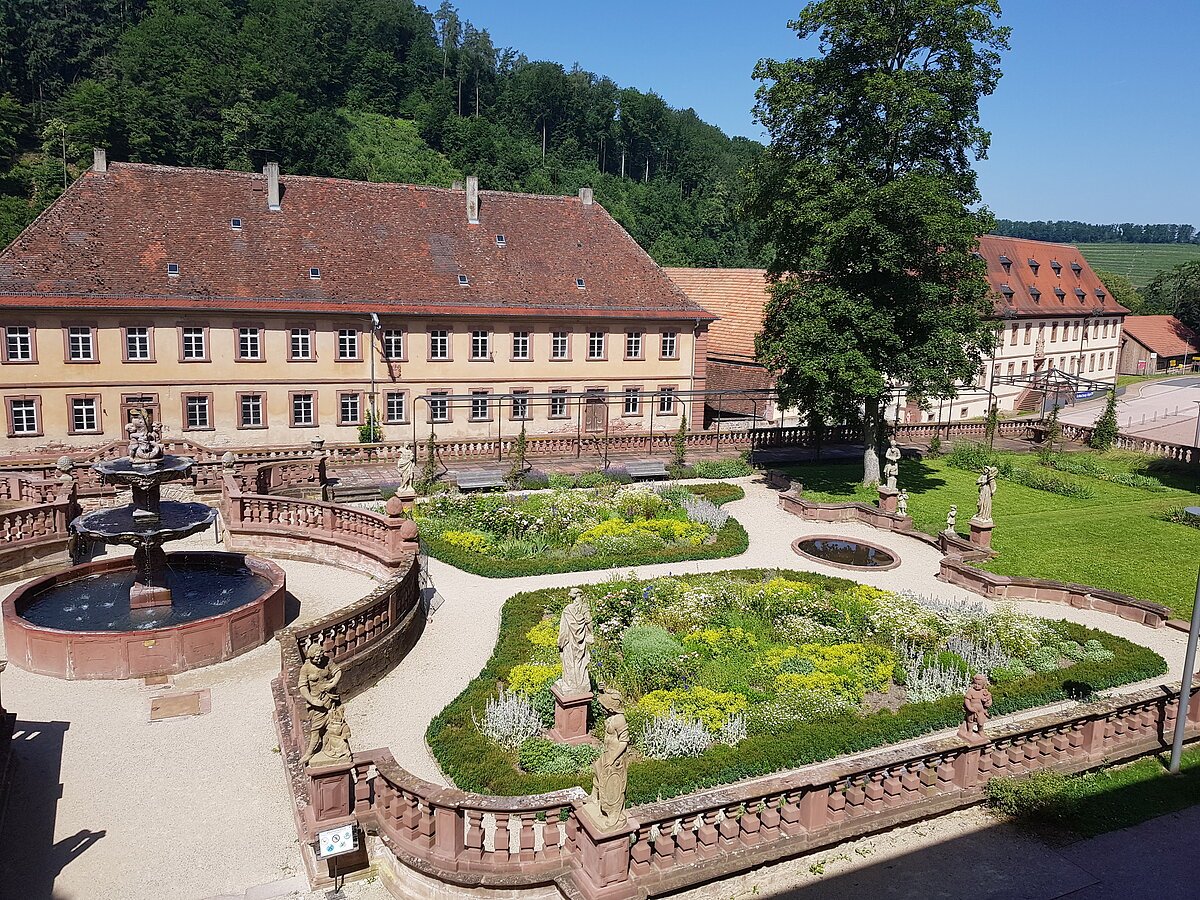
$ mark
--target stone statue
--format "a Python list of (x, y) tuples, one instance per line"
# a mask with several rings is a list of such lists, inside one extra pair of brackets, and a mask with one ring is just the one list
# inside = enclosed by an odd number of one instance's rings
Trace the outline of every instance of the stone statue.
[(588, 669), (590, 664), (590, 647), (594, 642), (592, 618), (590, 608), (580, 588), (571, 588), (570, 602), (565, 608), (560, 619), (558, 642), (562, 664), (562, 675), (559, 681), (560, 689), (567, 694), (577, 694), (589, 692), (591, 688)]
[(129, 456), (132, 460), (143, 462), (158, 460), (164, 455), (164, 449), (161, 437), (162, 431), (161, 423), (150, 424), (148, 412), (144, 409), (132, 410), (133, 420), (124, 427), (129, 441)]
[(312, 641), (305, 650), (306, 661), (301, 668), (298, 680), (298, 692), (308, 706), (308, 745), (305, 753), (300, 759), (301, 764), (307, 764), (323, 744), (333, 710), (340, 705), (340, 696), (337, 689), (342, 677), (342, 670), (328, 655), (320, 641)]
[(994, 466), (985, 466), (977, 479), (976, 484), (979, 488), (975, 520), (985, 523), (992, 523), (992, 501), (997, 489), (998, 468)]
[(984, 729), (988, 720), (988, 712), (993, 702), (986, 675), (978, 674), (973, 677), (971, 684), (966, 690), (963, 704), (964, 720), (958, 732), (959, 737), (967, 741), (974, 742), (982, 740)]
[(623, 696), (614, 689), (605, 689), (601, 694), (600, 703), (609, 714), (606, 719), (601, 754), (593, 763), (594, 773), (593, 788), (585, 807), (602, 830), (615, 830), (626, 823), (625, 803), (628, 774), (630, 736), (623, 710)]
[(897, 445), (894, 437), (889, 438), (889, 446), (885, 452), (886, 463), (883, 470), (886, 481), (886, 487), (892, 490), (896, 490), (899, 468), (898, 464), (901, 457), (901, 452)]
[(396, 466), (399, 476), (398, 493), (409, 493), (413, 491), (415, 475), (415, 456), (413, 451), (407, 444), (401, 447)]
[(898, 497), (897, 510), (898, 515), (903, 516), (907, 516), (908, 500), (908, 494), (906, 490), (901, 490)]
[(957, 505), (951, 505), (948, 512), (945, 533), (949, 535), (954, 535), (956, 532)]
[(329, 712), (319, 751), (309, 759), (309, 765), (316, 766), (333, 765), (351, 760), (350, 739), (350, 730), (344, 715), (344, 709), (340, 704), (333, 707)]

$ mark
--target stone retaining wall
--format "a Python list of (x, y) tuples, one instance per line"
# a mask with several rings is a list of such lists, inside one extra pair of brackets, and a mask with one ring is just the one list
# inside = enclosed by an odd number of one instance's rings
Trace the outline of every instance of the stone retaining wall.
[(5, 500), (23, 505), (0, 511), (0, 575), (15, 580), (63, 568), (71, 563), (69, 552), (70, 534), (67, 526), (79, 512), (74, 482), (57, 478), (46, 479), (9, 473), (0, 477), (0, 492)]

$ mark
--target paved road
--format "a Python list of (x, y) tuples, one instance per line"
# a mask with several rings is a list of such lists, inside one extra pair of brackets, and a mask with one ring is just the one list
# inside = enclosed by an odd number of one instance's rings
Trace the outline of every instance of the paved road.
[[(1182, 376), (1130, 386), (1118, 399), (1117, 413), (1120, 433), (1140, 436), (1167, 442), (1192, 445), (1197, 435), (1197, 414), (1200, 407), (1200, 377)], [(1069, 407), (1060, 413), (1061, 420), (1067, 424), (1092, 425), (1103, 411), (1106, 402), (1101, 398)]]

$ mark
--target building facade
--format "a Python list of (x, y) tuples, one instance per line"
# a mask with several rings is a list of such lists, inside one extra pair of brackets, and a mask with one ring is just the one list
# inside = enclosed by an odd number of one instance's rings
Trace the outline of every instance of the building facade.
[(1126, 319), (1119, 357), (1119, 374), (1137, 375), (1193, 371), (1200, 363), (1200, 337), (1173, 315), (1131, 316)]
[(168, 431), (214, 447), (354, 440), (372, 415), (386, 441), (422, 436), (486, 438), (504, 434), (638, 430), (675, 430), (682, 415), (700, 428), (703, 413), (689, 393), (704, 390), (707, 329), (714, 316), (684, 295), (584, 189), (577, 198), (479, 191), (473, 179), (457, 190), (279, 175), (272, 165), (260, 174), (107, 163), (99, 152), (95, 165), (0, 255), (0, 379), (9, 454), (58, 445), (83, 447), (119, 439), (132, 409), (148, 408)]

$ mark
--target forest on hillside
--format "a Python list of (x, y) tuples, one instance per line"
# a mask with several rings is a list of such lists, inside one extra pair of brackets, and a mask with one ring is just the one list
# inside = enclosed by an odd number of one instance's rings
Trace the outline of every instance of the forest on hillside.
[(1191, 224), (1147, 224), (1127, 223), (1095, 224), (1072, 220), (1038, 221), (1028, 221), (997, 219), (994, 233), (1009, 237), (1077, 244), (1082, 243), (1092, 243), (1183, 244), (1200, 242), (1200, 234)]
[(762, 264), (750, 224), (737, 219), (743, 170), (763, 149), (753, 140), (728, 136), (690, 110), (673, 110), (657, 94), (621, 87), (608, 78), (553, 62), (531, 61), (517, 50), (495, 47), (486, 29), (461, 18), (448, 1), (432, 12), (408, 0), (0, 0), (0, 248), (90, 164), (92, 146), (107, 147), (110, 159), (253, 170), (274, 159), (290, 173), (444, 185), (465, 174), (479, 174), (482, 188), (569, 194), (586, 185), (639, 243), (664, 265), (739, 266)]

